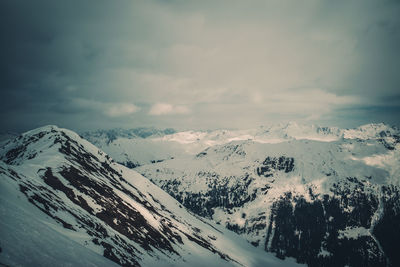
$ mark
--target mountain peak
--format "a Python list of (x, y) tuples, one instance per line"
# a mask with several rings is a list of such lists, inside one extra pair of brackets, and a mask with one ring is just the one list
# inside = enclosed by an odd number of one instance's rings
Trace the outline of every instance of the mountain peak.
[(87, 141), (83, 139), (76, 133), (70, 130), (53, 125), (42, 126), (24, 133), (15, 138), (8, 141), (0, 148), (0, 159), (8, 164), (19, 165), (24, 161), (29, 160), (34, 160), (38, 154), (44, 153), (49, 156), (53, 154), (57, 155), (60, 152), (70, 157), (73, 151), (90, 152), (103, 157), (104, 153), (100, 153), (99, 149)]

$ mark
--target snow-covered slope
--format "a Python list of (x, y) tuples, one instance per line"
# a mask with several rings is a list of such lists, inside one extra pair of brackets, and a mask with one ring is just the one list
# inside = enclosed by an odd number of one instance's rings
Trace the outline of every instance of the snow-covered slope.
[(386, 141), (388, 147), (392, 147), (399, 139), (398, 130), (384, 124), (369, 124), (353, 129), (341, 129), (334, 127), (323, 127), (312, 125), (305, 125), (292, 122), (285, 124), (277, 124), (245, 130), (225, 130), (203, 131), (188, 131), (176, 132), (172, 129), (160, 130), (142, 128), (129, 130), (113, 129), (115, 130), (101, 130), (93, 132), (87, 132), (82, 134), (83, 137), (107, 153), (117, 161), (131, 168), (141, 165), (158, 162), (174, 158), (184, 158), (199, 153), (208, 147), (226, 144), (233, 141), (244, 141), (251, 140), (257, 143), (280, 143), (292, 140), (312, 140), (326, 142), (330, 142), (345, 139), (359, 139), (363, 140), (379, 138)]
[(183, 158), (177, 158), (154, 164), (142, 166), (135, 169), (165, 190), (194, 212), (202, 216), (211, 218), (218, 223), (242, 235), (254, 245), (275, 253), (279, 258), (294, 257), (299, 261), (314, 266), (399, 266), (400, 258), (397, 252), (400, 235), (400, 156), (399, 131), (384, 124), (372, 124), (349, 130), (344, 130), (332, 128), (302, 127), (296, 124), (289, 124), (283, 132), (281, 127), (264, 129), (264, 133), (259, 131), (248, 140), (234, 141), (209, 147), (194, 156)]
[(152, 163), (168, 159), (174, 158), (175, 156), (185, 154), (183, 146), (178, 143), (164, 142), (159, 142), (160, 138), (169, 135), (174, 134), (176, 130), (170, 129), (158, 130), (154, 128), (136, 128), (127, 130), (122, 129), (100, 130), (89, 132), (85, 132), (81, 134), (83, 138), (89, 141), (113, 157), (114, 160), (130, 168), (133, 168), (140, 165)]
[(253, 247), (237, 235), (189, 212), (170, 196), (138, 173), (116, 163), (106, 154), (73, 132), (53, 126), (47, 126), (26, 133), (0, 147), (0, 214), (0, 263), (9, 266), (165, 266), (289, 266), (294, 265), (293, 261), (282, 261)]

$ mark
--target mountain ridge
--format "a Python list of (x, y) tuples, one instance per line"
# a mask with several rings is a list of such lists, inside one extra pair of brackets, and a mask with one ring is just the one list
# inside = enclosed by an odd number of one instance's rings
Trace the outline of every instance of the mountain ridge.
[[(220, 145), (235, 141), (241, 141), (252, 140), (258, 143), (277, 143), (286, 142), (290, 140), (313, 140), (318, 141), (331, 142), (343, 139), (359, 139), (363, 140), (380, 138), (390, 148), (400, 141), (400, 131), (395, 127), (390, 126), (383, 123), (375, 124), (366, 124), (353, 129), (342, 129), (335, 127), (323, 127), (315, 125), (305, 125), (292, 122), (290, 123), (273, 124), (269, 126), (261, 126), (257, 128), (245, 130), (181, 131), (179, 132), (170, 130), (167, 135), (159, 133), (166, 130), (156, 131), (157, 135), (152, 135), (142, 138), (135, 135), (128, 136), (124, 134), (119, 135), (115, 135), (114, 129), (109, 132), (105, 131), (100, 131), (102, 134), (87, 132), (82, 134), (83, 137), (96, 145), (110, 155), (118, 162), (131, 168), (138, 166), (184, 156), (185, 157), (197, 154), (208, 147), (216, 145)], [(107, 133), (113, 136), (111, 139), (107, 137)]]
[[(188, 264), (201, 267), (205, 262), (211, 266), (259, 266), (267, 264), (278, 266), (292, 266), (294, 262), (277, 260), (271, 255), (261, 255), (244, 240), (222, 228), (188, 213), (178, 202), (138, 173), (116, 163), (106, 154), (74, 132), (54, 126), (46, 126), (25, 133), (3, 145), (0, 149), (0, 183), (3, 191), (1, 204), (2, 217), (1, 221), (2, 229), (11, 229), (13, 238), (6, 238), (6, 233), (1, 233), (2, 239), (0, 257), (0, 263), (11, 265), (60, 265), (65, 261), (78, 266), (96, 262), (101, 266), (112, 265), (108, 260), (123, 266), (184, 266)], [(13, 212), (7, 211), (15, 206), (9, 198), (17, 200), (23, 210)], [(30, 224), (24, 215), (41, 215)], [(69, 248), (64, 253), (57, 240)], [(35, 244), (42, 244), (39, 254)], [(67, 260), (78, 255), (83, 259)], [(15, 222), (24, 228), (14, 227)], [(49, 232), (44, 230), (50, 226)]]

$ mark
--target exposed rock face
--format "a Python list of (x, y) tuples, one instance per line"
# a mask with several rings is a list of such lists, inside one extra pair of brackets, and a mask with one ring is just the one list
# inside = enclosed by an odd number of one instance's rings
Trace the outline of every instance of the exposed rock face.
[(257, 167), (257, 175), (261, 176), (262, 175), (266, 177), (269, 177), (273, 175), (273, 170), (283, 171), (286, 173), (288, 173), (292, 171), (294, 167), (294, 159), (292, 158), (287, 158), (284, 156), (282, 156), (278, 158), (272, 157), (274, 158), (267, 157), (263, 162), (261, 167)]

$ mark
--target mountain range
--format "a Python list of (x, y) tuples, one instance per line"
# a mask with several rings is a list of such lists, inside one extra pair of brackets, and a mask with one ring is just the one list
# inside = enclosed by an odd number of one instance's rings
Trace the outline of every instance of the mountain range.
[(397, 253), (400, 236), (400, 130), (385, 124), (370, 124), (351, 129), (346, 129), (289, 123), (261, 127), (247, 130), (179, 131), (171, 129), (146, 128), (101, 130), (77, 134), (69, 130), (51, 126), (39, 128), (2, 142), (0, 148), (1, 216), (0, 263), (7, 265), (38, 266), (62, 265), (85, 266), (207, 266), (293, 266), (301, 263), (310, 266), (400, 266), (400, 258)]
[(27, 132), (8, 142), (0, 149), (1, 203), (0, 201), (1, 221), (0, 263), (6, 266), (198, 266), (261, 266), (269, 265), (278, 266), (289, 266), (294, 265), (293, 261), (281, 261), (270, 255), (263, 255), (239, 236), (217, 225), (186, 210), (181, 204), (137, 172), (116, 163), (106, 154), (73, 132), (53, 126), (47, 126)]

